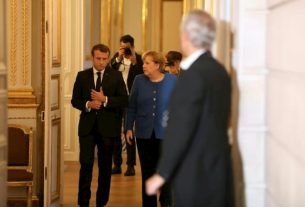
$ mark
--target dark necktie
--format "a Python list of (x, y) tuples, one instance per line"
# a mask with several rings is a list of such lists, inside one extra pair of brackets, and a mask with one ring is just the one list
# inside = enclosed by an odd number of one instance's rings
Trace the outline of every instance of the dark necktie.
[(96, 81), (96, 91), (100, 91), (101, 85), (101, 72), (97, 72), (97, 75), (98, 77)]

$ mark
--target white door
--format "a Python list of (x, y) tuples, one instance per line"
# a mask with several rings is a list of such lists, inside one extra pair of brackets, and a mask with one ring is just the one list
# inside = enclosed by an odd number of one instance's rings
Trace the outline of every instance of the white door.
[(62, 194), (61, 182), (63, 161), (62, 156), (61, 121), (61, 102), (60, 98), (61, 90), (61, 39), (61, 0), (43, 0), (45, 23), (44, 49), (45, 53), (44, 68), (44, 111), (44, 165), (44, 207), (56, 207), (60, 206)]

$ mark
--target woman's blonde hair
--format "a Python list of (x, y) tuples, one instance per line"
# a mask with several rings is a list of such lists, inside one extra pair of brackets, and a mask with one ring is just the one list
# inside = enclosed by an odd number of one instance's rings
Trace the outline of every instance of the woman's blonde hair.
[(142, 56), (143, 62), (145, 58), (149, 56), (150, 57), (151, 57), (153, 62), (157, 64), (159, 64), (159, 70), (162, 71), (165, 64), (165, 59), (163, 55), (162, 54), (162, 53), (154, 51), (149, 51), (145, 52)]

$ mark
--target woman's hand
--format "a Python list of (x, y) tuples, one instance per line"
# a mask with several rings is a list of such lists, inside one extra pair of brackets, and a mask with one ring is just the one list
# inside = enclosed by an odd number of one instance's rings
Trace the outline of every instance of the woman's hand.
[(126, 140), (129, 145), (132, 145), (133, 133), (133, 131), (131, 130), (127, 130), (126, 134), (125, 138), (126, 136)]

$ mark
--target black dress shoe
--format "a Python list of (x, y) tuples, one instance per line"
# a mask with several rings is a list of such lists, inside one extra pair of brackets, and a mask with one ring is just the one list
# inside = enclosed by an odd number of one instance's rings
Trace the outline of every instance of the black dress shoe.
[(119, 166), (114, 166), (112, 169), (112, 174), (121, 174), (122, 170), (121, 172), (121, 167)]
[(135, 174), (135, 170), (133, 166), (128, 166), (128, 167), (124, 175), (125, 176), (134, 176)]

